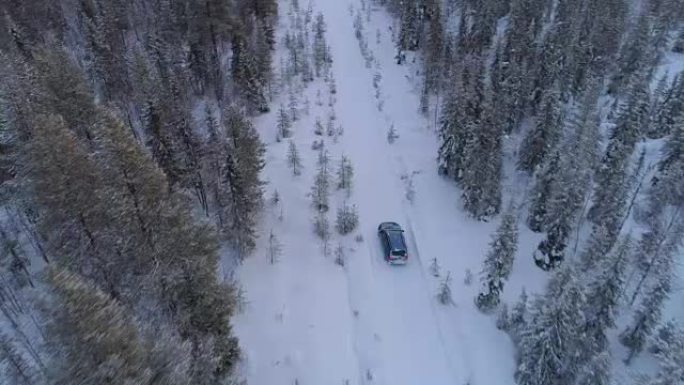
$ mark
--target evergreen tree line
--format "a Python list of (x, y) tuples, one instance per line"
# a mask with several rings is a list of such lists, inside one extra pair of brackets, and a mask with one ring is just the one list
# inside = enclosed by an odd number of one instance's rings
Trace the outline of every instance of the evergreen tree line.
[[(530, 300), (524, 292), (510, 314), (504, 304), (498, 325), (510, 333), (518, 349), (515, 379), (520, 385), (563, 384), (611, 384), (611, 362), (607, 333), (611, 329), (621, 327), (619, 340), (627, 349), (626, 364), (647, 350), (658, 358), (659, 369), (640, 380), (651, 385), (682, 382), (682, 327), (662, 320), (663, 309), (673, 289), (674, 269), (684, 236), (683, 193), (684, 75), (668, 73), (657, 79), (655, 71), (668, 51), (681, 52), (684, 6), (679, 0), (649, 0), (636, 7), (625, 1), (551, 1), (543, 0), (415, 2), (380, 0), (396, 17), (397, 63), (403, 64), (407, 51), (416, 51), (422, 62), (423, 86), (420, 109), (425, 111), (428, 100), (439, 103), (439, 171), (459, 184), (464, 209), (478, 220), (488, 220), (502, 211), (502, 141), (518, 138), (517, 175), (530, 175), (531, 186), (526, 201), (505, 213), (484, 261), (483, 290), (474, 302), (485, 312), (497, 308), (517, 250), (517, 217), (521, 212), (529, 229), (546, 234), (534, 254), (534, 262), (543, 269), (554, 271), (545, 293)], [(659, 156), (648, 155), (640, 143), (657, 138), (664, 144)], [(578, 241), (579, 231), (588, 220), (592, 231), (584, 243)], [(640, 225), (640, 234), (631, 237), (628, 225), (632, 219)], [(622, 319), (632, 319), (625, 325), (618, 325), (617, 316), (623, 313)]]
[[(239, 302), (237, 289), (217, 276), (220, 243), (225, 240), (241, 259), (255, 247), (255, 217), (262, 204), (262, 184), (259, 174), (264, 165), (264, 148), (247, 115), (267, 111), (272, 53), (277, 10), (275, 1), (54, 1), (0, 1), (0, 132), (0, 171), (3, 210), (7, 212), (0, 225), (3, 247), (0, 256), (0, 311), (12, 327), (10, 334), (0, 334), (0, 377), (17, 384), (124, 383), (147, 384), (216, 384), (230, 382), (241, 352), (229, 324)], [(27, 301), (21, 288), (34, 288), (43, 297), (38, 303)], [(38, 277), (34, 276), (36, 256), (42, 257), (46, 272)], [(21, 330), (27, 318), (37, 330), (29, 336)]]

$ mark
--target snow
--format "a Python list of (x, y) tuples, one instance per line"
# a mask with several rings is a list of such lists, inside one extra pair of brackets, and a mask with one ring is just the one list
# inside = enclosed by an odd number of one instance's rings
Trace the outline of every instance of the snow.
[[(337, 85), (335, 115), (345, 131), (336, 144), (326, 137), (326, 145), (335, 166), (341, 154), (349, 156), (356, 169), (350, 203), (357, 204), (361, 224), (353, 235), (332, 239), (331, 248), (341, 242), (347, 252), (345, 268), (335, 265), (332, 256), (325, 257), (319, 240), (313, 234), (311, 220), (314, 214), (307, 196), (314, 175), (316, 154), (309, 144), (319, 138), (312, 133), (316, 116), (326, 120), (331, 108), (314, 104), (319, 89), (327, 102), (327, 86), (318, 79), (303, 92), (311, 102), (311, 114), (296, 122), (292, 130), (305, 167), (301, 176), (293, 177), (286, 164), (287, 142), (275, 143), (275, 113), (268, 114), (255, 123), (268, 144), (266, 176), (269, 194), (276, 188), (282, 198), (283, 220), (279, 222), (280, 209), (271, 205), (263, 221), (263, 235), (273, 229), (285, 247), (279, 262), (270, 266), (264, 251), (247, 260), (237, 272), (246, 294), (247, 308), (235, 319), (235, 328), (245, 352), (245, 376), (250, 384), (298, 383), (303, 384), (341, 383), (414, 384), (494, 383), (513, 384), (513, 348), (507, 336), (495, 328), (493, 318), (479, 313), (472, 302), (478, 286), (465, 287), (462, 277), (467, 268), (477, 275), (495, 223), (479, 223), (467, 218), (460, 210), (459, 190), (436, 173), (437, 136), (417, 110), (418, 99), (411, 81), (410, 66), (396, 66), (389, 28), (380, 28), (380, 44), (376, 40), (376, 26), (390, 26), (393, 22), (382, 10), (375, 10), (363, 29), (382, 77), (380, 85), (383, 108), (379, 111), (372, 80), (376, 69), (366, 67), (353, 30), (354, 11), (360, 9), (360, 1), (317, 1), (313, 12), (323, 11), (328, 27), (327, 40), (332, 49), (334, 77)], [(404, 227), (409, 248), (409, 263), (405, 266), (390, 266), (383, 261), (376, 227), (382, 221), (396, 221)], [(431, 276), (428, 270), (433, 257), (442, 265), (442, 276), (451, 273), (455, 304), (445, 307), (435, 300), (440, 279)], [(386, 134), (393, 123), (400, 138), (393, 144), (387, 143)], [(345, 200), (343, 192), (336, 192), (329, 217), (332, 222), (334, 209)], [(406, 198), (406, 185), (411, 178), (416, 192), (412, 203)], [(522, 285), (511, 285), (513, 299)], [(353, 241), (356, 234), (364, 237), (362, 242)], [(280, 11), (285, 12), (290, 6), (283, 4)]]
[[(245, 291), (246, 309), (233, 320), (245, 357), (243, 376), (251, 384), (435, 384), (514, 384), (515, 361), (513, 344), (505, 333), (495, 328), (495, 317), (480, 313), (472, 302), (479, 289), (479, 272), (498, 219), (488, 223), (473, 221), (461, 210), (460, 189), (436, 173), (437, 138), (432, 111), (429, 119), (420, 114), (414, 56), (407, 56), (407, 65), (397, 66), (394, 60), (395, 50), (391, 39), (393, 22), (382, 8), (363, 13), (365, 39), (375, 60), (367, 67), (354, 32), (353, 21), (364, 0), (313, 0), (313, 13), (323, 12), (327, 25), (327, 41), (333, 57), (332, 69), (337, 88), (334, 107), (328, 106), (329, 88), (322, 78), (306, 85), (299, 101), (310, 100), (311, 114), (303, 114), (291, 129), (304, 166), (301, 176), (293, 176), (287, 164), (288, 140), (275, 142), (277, 105), (287, 105), (287, 89), (272, 102), (272, 112), (257, 119), (256, 126), (267, 145), (267, 197), (277, 190), (282, 200), (279, 205), (268, 204), (261, 223), (261, 241), (257, 252), (237, 268), (237, 278)], [(342, 191), (333, 191), (328, 218), (334, 233), (335, 209), (345, 201), (358, 206), (360, 224), (358, 229), (348, 236), (332, 235), (327, 256), (313, 230), (312, 219), (315, 214), (308, 195), (316, 172), (317, 151), (311, 150), (311, 142), (324, 138), (334, 171), (342, 154), (349, 156), (355, 169), (352, 192), (348, 199)], [(512, 306), (524, 287), (530, 294), (543, 292), (548, 275), (532, 264), (532, 253), (541, 238), (521, 224), (519, 246), (511, 278), (504, 289), (503, 300)], [(376, 227), (382, 221), (395, 221), (405, 229), (410, 258), (406, 266), (390, 266), (383, 261)], [(505, 158), (504, 205), (511, 201), (524, 207), (523, 197), (530, 179), (514, 171), (514, 155), (519, 137), (505, 138)], [(338, 140), (314, 134), (314, 123), (319, 117), (324, 126), (332, 109), (345, 132)], [(270, 265), (266, 250), (269, 231), (273, 231), (283, 244), (283, 253), (277, 264)], [(435, 299), (440, 282), (449, 273), (454, 304), (443, 306)], [(628, 380), (628, 371), (620, 362), (621, 346), (614, 344), (617, 379)], [(280, 1), (281, 23), (279, 34), (283, 36), (289, 20), (290, 1)], [(344, 268), (335, 264), (332, 250), (339, 244), (345, 248), (346, 260)], [(441, 277), (432, 277), (429, 266), (435, 257), (440, 265)], [(399, 136), (393, 145), (387, 142), (387, 132), (393, 124)], [(381, 74), (379, 100), (372, 82), (376, 72)], [(280, 43), (274, 64), (288, 56)], [(467, 270), (475, 275), (471, 286), (463, 282)], [(407, 200), (407, 187), (412, 184), (414, 198)], [(316, 105), (316, 92), (321, 92), (323, 104)]]

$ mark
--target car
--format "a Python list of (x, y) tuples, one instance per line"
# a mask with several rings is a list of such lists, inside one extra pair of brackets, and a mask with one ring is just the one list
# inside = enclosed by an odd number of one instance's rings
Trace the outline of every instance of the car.
[(408, 255), (406, 243), (403, 233), (404, 231), (399, 224), (392, 222), (383, 222), (378, 227), (378, 234), (383, 248), (385, 261), (391, 264), (405, 264), (408, 259)]

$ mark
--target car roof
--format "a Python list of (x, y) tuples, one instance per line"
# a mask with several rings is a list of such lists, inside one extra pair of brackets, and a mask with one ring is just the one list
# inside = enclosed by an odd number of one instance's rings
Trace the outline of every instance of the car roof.
[(401, 230), (391, 230), (385, 232), (387, 233), (391, 249), (398, 250), (405, 250), (406, 246), (404, 240)]

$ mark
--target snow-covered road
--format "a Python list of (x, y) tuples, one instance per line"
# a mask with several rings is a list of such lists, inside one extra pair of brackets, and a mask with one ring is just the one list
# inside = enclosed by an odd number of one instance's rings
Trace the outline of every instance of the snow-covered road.
[[(313, 214), (306, 196), (315, 171), (316, 154), (308, 148), (315, 137), (312, 128), (317, 115), (324, 121), (331, 107), (312, 103), (311, 114), (294, 124), (294, 140), (302, 152), (305, 168), (302, 176), (290, 178), (285, 159), (287, 143), (274, 143), (275, 112), (256, 122), (265, 141), (269, 143), (266, 174), (270, 191), (277, 189), (282, 198), (283, 220), (278, 220), (280, 209), (270, 208), (264, 220), (264, 233), (275, 230), (285, 247), (280, 263), (269, 265), (263, 251), (245, 262), (238, 275), (246, 291), (247, 309), (236, 320), (236, 329), (246, 354), (245, 375), (250, 384), (380, 384), (391, 385), (444, 384), (513, 384), (514, 354), (507, 336), (495, 328), (493, 318), (479, 313), (472, 303), (478, 287), (477, 276), (494, 224), (479, 223), (467, 218), (460, 210), (457, 187), (436, 173), (437, 137), (425, 118), (418, 111), (418, 96), (413, 87), (410, 65), (398, 66), (394, 61), (394, 47), (391, 37), (391, 18), (380, 8), (361, 12), (364, 26), (363, 35), (374, 60), (367, 66), (354, 31), (354, 19), (362, 7), (362, 0), (314, 0), (314, 13), (323, 12), (327, 25), (327, 38), (334, 62), (332, 70), (337, 86), (335, 113), (345, 132), (336, 143), (326, 141), (335, 165), (341, 154), (349, 156), (355, 168), (354, 185), (350, 203), (358, 205), (360, 228), (351, 236), (334, 238), (349, 250), (345, 268), (334, 265), (331, 257), (324, 258), (310, 225)], [(388, 266), (382, 259), (376, 228), (379, 222), (396, 221), (405, 228), (410, 254), (407, 266)], [(455, 304), (446, 307), (435, 300), (439, 283), (450, 271)], [(313, 102), (318, 91), (328, 92), (323, 80), (316, 80), (303, 94)], [(437, 258), (441, 267), (441, 277), (433, 277), (428, 269), (432, 259)], [(387, 143), (387, 131), (393, 123), (400, 138), (394, 143)], [(412, 178), (415, 191), (413, 203), (406, 198), (406, 184)], [(467, 268), (477, 275), (472, 286), (462, 284)], [(512, 283), (509, 297), (516, 297), (521, 284)], [(290, 1), (281, 2), (282, 16), (290, 9)], [(378, 72), (381, 76), (378, 93), (372, 79)], [(333, 199), (339, 205), (345, 198), (339, 191)], [(363, 242), (353, 241), (356, 234), (363, 235)], [(266, 249), (264, 236), (259, 250)]]

